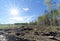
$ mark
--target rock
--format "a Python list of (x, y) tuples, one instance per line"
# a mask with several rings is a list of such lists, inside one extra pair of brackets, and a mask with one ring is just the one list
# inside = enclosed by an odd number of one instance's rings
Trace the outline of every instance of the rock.
[(2, 35), (0, 35), (0, 41), (7, 41), (6, 36)]
[(48, 36), (49, 38), (53, 38), (53, 36)]

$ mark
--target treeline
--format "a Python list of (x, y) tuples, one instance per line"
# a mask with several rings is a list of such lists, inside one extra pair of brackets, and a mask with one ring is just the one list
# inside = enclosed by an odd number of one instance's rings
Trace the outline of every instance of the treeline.
[(27, 25), (29, 23), (16, 23), (13, 25)]
[(60, 15), (59, 10), (60, 12), (59, 8), (60, 10), (60, 6), (58, 9), (54, 9), (49, 12), (47, 11), (45, 11), (44, 15), (38, 17), (38, 24), (48, 26), (60, 26)]
[(45, 0), (45, 4), (48, 8), (48, 10), (45, 10), (44, 15), (38, 17), (38, 25), (42, 25), (49, 26), (60, 26), (60, 3), (56, 3), (56, 0), (55, 1), (53, 0)]

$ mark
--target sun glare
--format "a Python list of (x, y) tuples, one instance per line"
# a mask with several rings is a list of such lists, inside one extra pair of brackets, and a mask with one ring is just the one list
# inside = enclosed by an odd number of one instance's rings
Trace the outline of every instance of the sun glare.
[(18, 14), (18, 9), (14, 9), (16, 8), (10, 10), (12, 16), (13, 15), (14, 16)]

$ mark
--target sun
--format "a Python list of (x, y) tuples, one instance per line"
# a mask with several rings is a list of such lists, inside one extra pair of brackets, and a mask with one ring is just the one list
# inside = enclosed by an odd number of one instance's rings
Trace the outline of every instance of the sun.
[(10, 14), (14, 16), (18, 15), (18, 11), (19, 13), (18, 9), (14, 8), (10, 10)]

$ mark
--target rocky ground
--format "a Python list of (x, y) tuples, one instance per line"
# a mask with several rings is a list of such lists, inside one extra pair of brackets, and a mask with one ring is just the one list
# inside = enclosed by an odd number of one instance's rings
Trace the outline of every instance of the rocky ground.
[(41, 32), (37, 33), (39, 32), (34, 32), (33, 29), (29, 28), (31, 29), (27, 28), (17, 28), (13, 29), (0, 29), (0, 40), (3, 41), (60, 41), (60, 36), (56, 36), (54, 37), (46, 34), (46, 35)]

